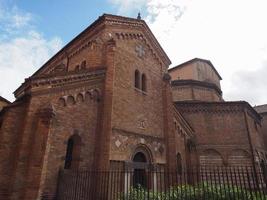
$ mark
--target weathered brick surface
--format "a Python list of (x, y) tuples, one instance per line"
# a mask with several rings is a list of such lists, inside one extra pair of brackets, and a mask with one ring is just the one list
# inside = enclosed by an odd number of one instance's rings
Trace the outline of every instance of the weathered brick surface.
[(177, 86), (173, 85), (172, 88), (172, 92), (173, 100), (174, 102), (179, 101), (188, 101), (192, 100), (197, 101), (222, 101), (222, 97), (221, 96), (215, 89), (201, 86), (199, 84), (198, 86), (187, 84), (189, 85)]
[(264, 138), (265, 145), (267, 146), (267, 113), (263, 113), (261, 114), (262, 118), (261, 131), (261, 133)]
[(18, 160), (18, 153), (23, 135), (20, 130), (23, 130), (24, 126), (25, 113), (26, 113), (28, 107), (26, 102), (19, 102), (14, 105), (3, 112), (2, 113), (3, 120), (1, 124), (0, 135), (1, 146), (0, 147), (0, 157), (1, 161), (0, 170), (0, 199), (8, 199), (12, 192), (12, 186), (15, 179), (15, 172), (18, 165), (18, 161), (23, 162), (24, 159)]
[[(259, 125), (259, 117), (253, 112), (251, 107), (247, 112), (246, 108), (247, 104), (243, 102), (227, 103), (228, 102), (220, 103), (195, 103), (177, 102), (176, 105), (177, 108), (189, 122), (195, 132), (198, 152), (199, 155), (208, 156), (209, 152), (217, 152), (219, 157), (221, 157), (223, 163), (227, 164), (234, 161), (228, 161), (234, 156), (241, 157), (246, 155), (246, 151), (248, 156), (250, 157), (244, 158), (244, 162), (252, 161), (251, 157), (252, 153), (250, 142), (252, 144), (254, 152), (261, 151), (265, 152), (265, 147), (263, 143), (263, 139), (255, 129), (255, 124)], [(246, 113), (247, 117), (244, 117)], [(239, 162), (238, 164), (243, 164)]]
[[(110, 21), (122, 20), (125, 25), (120, 23), (103, 26), (104, 17), (98, 21), (93, 28), (89, 29), (50, 60), (19, 88), (15, 91), (15, 95), (20, 99), (25, 93), (30, 94), (28, 100), (18, 108), (8, 108), (5, 115), (0, 117), (3, 121), (1, 132), (2, 141), (8, 140), (6, 145), (9, 150), (1, 149), (2, 158), (7, 158), (8, 163), (1, 165), (1, 180), (7, 175), (14, 178), (9, 181), (1, 184), (4, 193), (9, 187), (10, 191), (6, 199), (24, 199), (31, 200), (41, 196), (52, 199), (55, 195), (58, 173), (59, 169), (64, 167), (65, 158), (68, 139), (73, 135), (77, 135), (81, 138), (80, 153), (73, 167), (90, 169), (92, 168), (107, 169), (111, 160), (131, 161), (137, 149), (143, 148), (150, 156), (151, 162), (156, 163), (166, 164), (167, 160), (171, 160), (170, 154), (175, 155), (175, 143), (173, 131), (172, 100), (169, 82), (164, 82), (163, 77), (168, 67), (168, 60), (159, 48), (157, 42), (153, 39), (143, 21), (116, 17)], [(136, 69), (146, 75), (147, 85), (147, 92), (134, 88), (134, 73)], [(139, 57), (136, 48), (141, 46), (144, 48), (145, 54), (143, 58)], [(81, 63), (86, 60), (86, 69), (81, 69)], [(12, 144), (19, 146), (16, 150), (12, 149)], [(16, 167), (8, 168), (11, 161)], [(19, 141), (15, 136), (20, 134)], [(8, 157), (12, 154), (17, 156)]]
[[(59, 170), (64, 168), (67, 146), (69, 138), (76, 138), (71, 169), (109, 169), (111, 162), (113, 169), (118, 162), (121, 169), (132, 161), (136, 152), (144, 152), (148, 162), (165, 166), (173, 170), (177, 167), (177, 156), (181, 154), (181, 165), (185, 170), (199, 163), (199, 158), (212, 160), (213, 164), (217, 162), (235, 164), (240, 161), (247, 162), (251, 157), (251, 147), (260, 160), (266, 155), (260, 128), (260, 122), (258, 117), (248, 105), (243, 103), (227, 103), (215, 101), (222, 101), (220, 91), (210, 87), (202, 87), (188, 85), (171, 88), (171, 81), (167, 71), (170, 62), (145, 23), (141, 20), (109, 15), (104, 15), (65, 47), (51, 59), (15, 91), (17, 101), (6, 107), (0, 114), (0, 199), (24, 200), (47, 199), (55, 199)], [(220, 88), (219, 77), (214, 70), (205, 64), (198, 63), (183, 72), (184, 78), (215, 84)], [(146, 76), (146, 92), (135, 87), (135, 69)], [(192, 100), (213, 101), (213, 104), (201, 103), (190, 104), (183, 102), (177, 103), (174, 109), (173, 100), (177, 101)], [(86, 66), (81, 65), (86, 61)]]
[[(124, 135), (125, 139), (130, 138), (135, 138), (131, 142), (118, 139), (121, 144), (117, 148), (115, 142), (111, 144), (113, 150), (110, 156), (110, 160), (122, 160), (120, 159), (131, 161), (135, 149), (141, 144), (147, 146), (154, 144), (154, 148), (149, 148), (153, 155), (153, 162), (160, 163), (165, 163), (166, 146), (164, 142), (164, 136), (163, 97), (162, 91), (163, 89), (163, 70), (168, 68), (166, 66), (162, 69), (160, 62), (156, 60), (149, 48), (149, 47), (142, 38), (128, 38), (127, 40), (119, 39), (116, 44), (115, 65), (115, 71), (113, 95), (114, 102), (113, 105), (112, 121), (113, 133), (113, 137), (118, 138)], [(135, 70), (139, 70), (140, 73), (146, 75), (147, 83), (147, 91), (145, 92), (140, 89), (135, 88), (134, 81)], [(143, 46), (145, 53), (144, 57), (140, 58), (135, 50), (139, 46)], [(122, 30), (127, 33), (131, 31), (134, 35), (143, 33), (139, 31), (134, 32), (129, 28)], [(127, 149), (127, 155), (121, 150), (125, 149), (125, 145), (130, 145)], [(159, 152), (159, 148), (163, 150), (163, 152)]]
[(215, 69), (210, 61), (201, 59), (195, 58), (169, 70), (169, 72), (172, 78), (172, 80), (194, 80), (203, 81), (216, 84), (220, 89), (220, 82), (221, 78), (220, 76)]

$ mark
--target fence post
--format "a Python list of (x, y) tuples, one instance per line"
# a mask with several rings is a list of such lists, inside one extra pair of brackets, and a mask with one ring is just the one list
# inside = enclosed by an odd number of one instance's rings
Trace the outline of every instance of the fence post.
[(63, 171), (60, 167), (58, 174), (57, 185), (56, 191), (55, 200), (60, 200), (60, 194), (61, 190), (60, 192), (60, 186), (62, 183), (61, 184)]

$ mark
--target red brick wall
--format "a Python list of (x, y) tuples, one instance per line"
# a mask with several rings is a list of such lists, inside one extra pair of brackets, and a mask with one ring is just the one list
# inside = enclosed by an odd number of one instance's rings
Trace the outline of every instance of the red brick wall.
[[(207, 150), (217, 152), (218, 157), (214, 158), (218, 163), (222, 162), (217, 158), (221, 157), (223, 163), (227, 163), (228, 157), (237, 150), (243, 150), (249, 153), (251, 152), (246, 127), (246, 123), (242, 109), (243, 108), (237, 108), (227, 109), (227, 105), (223, 106), (217, 106), (201, 104), (194, 105), (176, 104), (177, 108), (188, 121), (194, 130), (195, 132), (197, 144), (198, 154), (201, 155)], [(215, 152), (209, 155), (214, 156)]]
[(172, 86), (172, 92), (173, 100), (174, 102), (179, 101), (197, 100), (198, 101), (221, 101), (222, 99), (222, 98), (215, 89), (212, 89), (199, 86), (194, 86), (188, 85), (186, 86)]
[[(262, 134), (264, 139), (265, 145), (265, 149), (267, 152), (267, 113), (262, 113), (261, 116), (262, 116), (261, 131)], [(266, 154), (266, 158), (267, 160), (267, 156)]]
[(0, 164), (1, 162), (0, 169), (0, 199), (8, 199), (12, 192), (12, 186), (15, 179), (15, 171), (18, 165), (18, 153), (23, 135), (24, 121), (28, 106), (26, 102), (21, 102), (16, 105), (12, 106), (3, 113), (3, 119), (2, 124), (0, 130), (0, 139), (1, 143), (0, 154)]

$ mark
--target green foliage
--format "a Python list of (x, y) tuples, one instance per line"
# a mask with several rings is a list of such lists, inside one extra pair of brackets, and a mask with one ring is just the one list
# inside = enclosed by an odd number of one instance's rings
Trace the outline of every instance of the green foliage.
[(252, 192), (241, 188), (236, 186), (222, 185), (224, 184), (218, 185), (212, 185), (205, 182), (200, 184), (192, 186), (193, 185), (180, 185), (172, 187), (165, 191), (157, 191), (147, 190), (139, 186), (135, 188), (133, 187), (130, 188), (127, 194), (121, 192), (119, 200), (258, 200), (267, 199), (267, 195), (257, 192)]

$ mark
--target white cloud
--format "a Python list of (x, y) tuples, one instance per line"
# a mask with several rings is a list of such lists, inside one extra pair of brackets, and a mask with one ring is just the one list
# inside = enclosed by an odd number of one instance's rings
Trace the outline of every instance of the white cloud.
[(267, 81), (266, 77), (267, 73), (267, 61), (263, 62), (260, 68), (255, 70), (240, 70), (233, 73), (232, 78), (232, 82), (231, 80), (232, 85), (231, 89), (227, 95), (227, 96), (231, 96), (231, 99), (236, 100), (240, 100), (240, 97), (246, 97), (245, 101), (246, 100), (253, 103), (253, 107), (256, 103), (258, 105), (262, 104), (266, 104), (266, 89)]
[[(267, 29), (266, 25), (267, 13), (267, 0), (177, 0), (147, 0), (145, 3), (145, 8), (147, 12), (146, 20), (155, 35), (173, 62), (173, 66), (195, 57), (203, 58), (211, 60), (223, 78), (222, 84), (225, 100), (241, 99), (246, 100), (253, 104), (267, 103), (267, 95), (262, 95), (267, 92), (262, 86), (256, 89), (247, 90), (244, 86), (244, 81), (253, 88), (253, 83), (250, 79), (257, 79), (257, 82), (265, 83), (265, 78), (260, 73), (266, 73), (264, 62), (267, 58)], [(253, 76), (246, 75), (253, 72)], [(239, 80), (236, 79), (238, 74)], [(240, 92), (235, 92), (240, 89)]]
[(135, 10), (140, 11), (145, 4), (147, 0), (107, 0), (116, 6), (118, 7), (118, 13), (122, 14), (126, 14), (130, 12), (131, 11)]
[(32, 28), (31, 25), (34, 20), (33, 21), (34, 18), (32, 14), (27, 12), (23, 12), (15, 6), (11, 7), (13, 8), (4, 7), (0, 1), (0, 31), (4, 32), (8, 34), (12, 34), (19, 33), (23, 31), (27, 28)]
[(32, 19), (32, 18), (31, 14), (27, 13), (28, 14), (22, 15), (16, 14), (13, 16), (11, 18), (13, 22), (12, 25), (13, 26), (16, 28), (19, 28), (27, 25)]
[(0, 33), (3, 33), (0, 39), (0, 95), (10, 100), (14, 100), (13, 94), (12, 94), (15, 89), (19, 87), (21, 83), (23, 83), (25, 78), (29, 77), (35, 71), (57, 51), (59, 50), (62, 45), (62, 42), (60, 38), (56, 37), (50, 39), (46, 39), (43, 35), (36, 30), (32, 24), (32, 15), (29, 13), (24, 13), (15, 7), (10, 9), (4, 8), (0, 5), (0, 25), (2, 29), (0, 27)]

